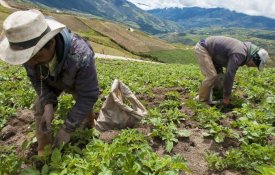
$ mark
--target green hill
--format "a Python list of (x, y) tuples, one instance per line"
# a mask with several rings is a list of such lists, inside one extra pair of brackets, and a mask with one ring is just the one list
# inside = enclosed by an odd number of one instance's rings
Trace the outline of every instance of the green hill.
[(173, 21), (179, 25), (186, 30), (191, 29), (197, 29), (211, 27), (241, 28), (256, 29), (262, 29), (271, 31), (275, 29), (275, 19), (265, 17), (261, 16), (252, 16), (222, 8), (210, 8), (188, 7), (183, 8), (169, 8), (157, 9), (149, 10), (148, 12), (162, 19)]
[(252, 29), (232, 28), (216, 27), (212, 27), (210, 28), (195, 29), (189, 30), (185, 30), (184, 32), (180, 33), (173, 33), (158, 35), (157, 36), (172, 43), (179, 43), (188, 45), (193, 46), (199, 41), (199, 39), (214, 35), (223, 35), (233, 37), (239, 39), (243, 41), (248, 41), (252, 42), (257, 45), (266, 49), (269, 53), (272, 58), (275, 59), (275, 32), (273, 31), (266, 30)]
[[(153, 36), (120, 23), (104, 20), (77, 15), (62, 13), (56, 13), (55, 11), (43, 10), (43, 13), (49, 16), (53, 17), (66, 25), (75, 32), (79, 34), (89, 40), (94, 48), (95, 52), (104, 54), (146, 59), (170, 63), (194, 63), (195, 61), (194, 57), (190, 58), (186, 58), (189, 53), (185, 53), (188, 47), (182, 45), (180, 46), (172, 44)], [(1, 16), (0, 20), (1, 24), (7, 15), (12, 12), (2, 7), (0, 10)], [(161, 53), (169, 53), (169, 55), (163, 54)]]

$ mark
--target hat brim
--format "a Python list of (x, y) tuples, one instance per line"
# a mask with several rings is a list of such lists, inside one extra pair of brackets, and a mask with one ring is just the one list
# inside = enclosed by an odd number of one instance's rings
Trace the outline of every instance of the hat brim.
[(258, 67), (259, 72), (260, 71), (263, 71), (264, 69), (265, 63), (261, 62)]
[(24, 64), (41, 49), (46, 43), (56, 35), (63, 29), (65, 28), (65, 25), (56, 21), (52, 19), (45, 19), (48, 24), (50, 31), (46, 35), (42, 37), (36, 45), (27, 49), (19, 50), (15, 50), (11, 48), (8, 40), (4, 34), (3, 32), (1, 36), (0, 39), (0, 59), (10, 64), (15, 65)]

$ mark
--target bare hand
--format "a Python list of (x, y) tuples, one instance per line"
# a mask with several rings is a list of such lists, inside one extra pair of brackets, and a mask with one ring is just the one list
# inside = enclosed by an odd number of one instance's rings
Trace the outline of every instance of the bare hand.
[(223, 101), (224, 106), (225, 105), (229, 105), (230, 103), (230, 99), (228, 98), (224, 98)]
[(69, 142), (70, 140), (71, 134), (68, 132), (62, 127), (61, 127), (57, 133), (54, 143), (55, 148), (56, 147), (59, 147), (63, 145), (61, 144), (65, 144)]
[(53, 119), (54, 115), (54, 111), (53, 106), (52, 104), (47, 104), (46, 106), (45, 104), (44, 111), (44, 112), (41, 118), (41, 120), (39, 126), (39, 130), (45, 133), (46, 132), (50, 132), (51, 130), (51, 123)]

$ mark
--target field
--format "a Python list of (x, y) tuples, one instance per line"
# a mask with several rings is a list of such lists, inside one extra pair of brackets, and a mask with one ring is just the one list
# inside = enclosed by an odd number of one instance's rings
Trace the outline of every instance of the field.
[(155, 57), (156, 57), (158, 61), (165, 63), (169, 63), (184, 64), (196, 64), (196, 60), (194, 50), (195, 49), (191, 47), (187, 47), (185, 48), (181, 48), (173, 50), (159, 51), (154, 51), (146, 53), (152, 56)]
[[(156, 64), (103, 60), (99, 59), (96, 62), (101, 93), (94, 110), (97, 116), (114, 79), (120, 79), (135, 93), (137, 97), (145, 106), (149, 113), (137, 127), (123, 130), (116, 130), (100, 133), (93, 129), (89, 130), (79, 130), (74, 133), (71, 144), (67, 145), (61, 150), (55, 149), (51, 155), (43, 157), (36, 157), (36, 141), (34, 134), (33, 114), (31, 108), (35, 95), (25, 74), (25, 70), (20, 66), (9, 66), (0, 62), (0, 125), (1, 129), (0, 136), (0, 174), (53, 174), (182, 174), (221, 174), (232, 175), (247, 174), (270, 175), (275, 173), (275, 133), (274, 129), (275, 113), (275, 92), (274, 83), (275, 69), (269, 68), (263, 72), (259, 72), (255, 69), (241, 68), (237, 74), (233, 94), (232, 102), (235, 107), (232, 111), (226, 112), (219, 105), (210, 107), (193, 100), (198, 90), (202, 76), (197, 66), (192, 64), (187, 65), (171, 64)], [(58, 109), (53, 124), (54, 133), (62, 123), (63, 118), (74, 102), (70, 95), (63, 95), (60, 99)]]
[[(174, 64), (157, 64), (96, 59), (96, 63), (100, 88), (100, 97), (94, 108), (97, 117), (102, 105), (110, 91), (111, 84), (115, 79), (119, 79), (129, 87), (148, 111), (148, 115), (135, 127), (122, 130), (113, 130), (100, 133), (94, 129), (86, 130), (77, 130), (73, 134), (71, 143), (59, 150), (55, 148), (52, 153), (42, 157), (37, 156), (37, 142), (35, 136), (34, 115), (32, 109), (32, 104), (35, 98), (35, 94), (26, 76), (26, 72), (22, 66), (10, 66), (0, 61), (0, 175), (28, 174), (57, 175), (63, 174), (136, 175), (150, 174), (159, 175), (189, 174), (200, 175), (247, 175), (275, 175), (275, 82), (275, 68), (267, 68), (262, 73), (253, 68), (244, 67), (238, 70), (233, 90), (232, 103), (234, 107), (231, 111), (225, 111), (221, 105), (208, 106), (193, 100), (197, 93), (201, 82), (203, 78), (197, 65), (192, 46), (171, 44), (137, 30), (130, 31), (127, 26), (109, 21), (85, 17), (78, 15), (62, 14), (43, 11), (64, 23), (75, 32), (89, 40), (97, 53), (130, 57), (135, 58), (148, 57), (161, 62)], [(265, 46), (273, 53), (273, 33), (265, 31), (221, 30), (201, 30), (171, 36), (173, 41), (194, 45), (199, 38), (215, 34), (222, 34), (249, 39)], [(52, 127), (54, 135), (63, 122), (74, 101), (70, 95), (65, 94), (60, 97), (58, 107)], [(11, 12), (0, 5), (0, 23)]]
[(175, 33), (159, 35), (159, 37), (173, 43), (179, 43), (193, 46), (194, 45), (199, 41), (199, 39), (208, 37), (209, 36), (218, 35), (222, 35), (231, 37), (239, 39), (242, 41), (249, 41), (257, 45), (266, 49), (269, 53), (273, 60), (273, 66), (275, 61), (275, 33), (274, 31), (262, 30), (253, 29), (231, 28), (214, 27), (212, 28), (205, 28), (193, 30), (189, 30), (185, 31), (182, 33)]

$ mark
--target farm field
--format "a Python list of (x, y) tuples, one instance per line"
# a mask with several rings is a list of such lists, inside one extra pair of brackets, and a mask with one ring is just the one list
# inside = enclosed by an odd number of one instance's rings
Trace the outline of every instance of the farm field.
[[(186, 65), (174, 64), (156, 64), (96, 59), (96, 63), (101, 94), (99, 99), (94, 109), (97, 115), (110, 90), (111, 84), (115, 79), (119, 79), (131, 89), (148, 111), (148, 114), (137, 127), (123, 130), (116, 130), (100, 133), (94, 129), (88, 130), (79, 130), (74, 133), (71, 144), (67, 145), (61, 150), (54, 149), (52, 154), (44, 157), (36, 157), (36, 141), (34, 131), (34, 118), (31, 108), (35, 95), (26, 76), (24, 68), (20, 66), (10, 66), (0, 61), (0, 174), (92, 174), (130, 174), (156, 174), (163, 175), (182, 174), (207, 175), (213, 174), (236, 175), (246, 174), (271, 175), (275, 173), (275, 126), (275, 68), (267, 68), (262, 72), (244, 67), (239, 70), (235, 79), (232, 102), (235, 107), (231, 112), (224, 112), (219, 105), (210, 107), (193, 100), (198, 90), (200, 83), (203, 78), (197, 65), (190, 64)], [(74, 102), (70, 95), (62, 95), (52, 127), (55, 133), (62, 123), (64, 117)]]
[(185, 33), (174, 33), (158, 35), (159, 37), (168, 41), (172, 43), (179, 43), (194, 46), (201, 38), (205, 38), (209, 36), (218, 35), (222, 35), (231, 37), (236, 38), (242, 41), (249, 41), (255, 44), (260, 47), (265, 48), (269, 53), (273, 61), (272, 63), (274, 66), (275, 52), (275, 46), (274, 48), (275, 40), (275, 32), (273, 31), (267, 30), (251, 29), (235, 28), (215, 27), (210, 28), (193, 29), (189, 30), (183, 32)]

